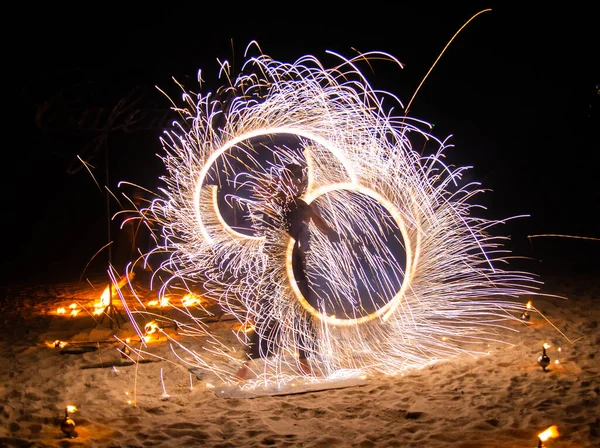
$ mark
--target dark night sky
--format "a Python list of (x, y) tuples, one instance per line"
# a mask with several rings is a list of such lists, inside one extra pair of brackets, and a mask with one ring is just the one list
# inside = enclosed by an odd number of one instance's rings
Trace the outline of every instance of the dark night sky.
[[(3, 190), (5, 197), (3, 283), (64, 281), (78, 278), (93, 254), (107, 241), (107, 216), (105, 199), (89, 174), (73, 161), (78, 154), (91, 162), (100, 185), (106, 184), (103, 140), (108, 146), (109, 187), (117, 192), (116, 181), (125, 180), (155, 188), (161, 171), (159, 136), (171, 104), (154, 86), (176, 93), (173, 77), (195, 90), (197, 69), (202, 69), (208, 90), (219, 86), (217, 58), (230, 60), (239, 67), (247, 43), (256, 39), (264, 52), (278, 60), (292, 62), (307, 53), (333, 63), (327, 49), (350, 57), (357, 51), (388, 51), (406, 65), (403, 71), (390, 63), (367, 75), (373, 86), (392, 92), (406, 103), (452, 35), (476, 12), (492, 7), (467, 26), (453, 42), (419, 92), (408, 114), (435, 124), (434, 133), (441, 138), (451, 135), (455, 148), (446, 153), (449, 164), (474, 166), (470, 175), (492, 191), (479, 198), (493, 218), (525, 214), (530, 216), (493, 231), (511, 235), (514, 249), (537, 260), (529, 269), (597, 269), (600, 241), (537, 237), (531, 247), (526, 235), (561, 234), (600, 238), (598, 168), (600, 158), (599, 131), (599, 85), (597, 13), (585, 2), (568, 2), (558, 8), (547, 2), (528, 9), (505, 2), (480, 2), (475, 6), (399, 5), (393, 11), (368, 1), (369, 10), (317, 10), (304, 4), (289, 4), (289, 10), (266, 11), (263, 3), (244, 8), (165, 8), (134, 13), (91, 11), (86, 15), (56, 10), (40, 11), (22, 27), (28, 30), (29, 41), (15, 41), (12, 52), (19, 102), (6, 108), (22, 124), (15, 143), (5, 147)], [(89, 268), (103, 268), (106, 258), (100, 257)], [(124, 118), (137, 110), (133, 123)]]

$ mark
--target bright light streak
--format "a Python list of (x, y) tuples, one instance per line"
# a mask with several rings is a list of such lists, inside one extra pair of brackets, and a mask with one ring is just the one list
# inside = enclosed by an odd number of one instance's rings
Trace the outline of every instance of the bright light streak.
[(166, 390), (166, 388), (164, 382), (163, 374), (163, 370), (161, 367), (160, 372), (160, 377), (163, 393), (162, 397), (164, 398), (168, 398), (169, 396)]
[[(254, 322), (276, 323), (277, 334), (255, 384), (287, 381), (295, 376), (298, 346), (307, 351), (314, 370), (329, 378), (351, 372), (396, 374), (463, 354), (475, 356), (489, 353), (489, 342), (503, 343), (508, 321), (517, 321), (526, 307), (516, 299), (538, 288), (530, 273), (503, 271), (510, 258), (503, 246), (504, 237), (490, 234), (490, 227), (505, 222), (478, 218), (475, 196), (483, 191), (474, 183), (461, 182), (467, 167), (453, 168), (444, 162), (448, 143), (430, 134), (427, 122), (394, 113), (385, 101), (397, 101), (391, 93), (373, 90), (357, 67), (372, 57), (396, 61), (388, 55), (374, 52), (345, 60), (329, 70), (313, 56), (306, 56), (289, 65), (263, 55), (248, 57), (237, 77), (232, 76), (230, 64), (221, 65), (229, 83), (216, 92), (193, 94), (182, 87), (183, 104), (174, 108), (182, 117), (161, 138), (166, 172), (160, 194), (139, 215), (161, 233), (153, 252), (169, 254), (159, 269), (167, 278), (161, 292), (163, 298), (172, 284), (202, 285), (203, 295), (239, 321), (234, 332), (243, 346), (247, 330), (262, 331)], [(310, 225), (311, 244), (307, 259), (310, 286), (322, 294), (309, 303), (295, 283), (292, 265), (293, 241), (284, 230), (281, 209), (273, 200), (284, 165), (293, 161), (306, 166), (310, 177), (304, 200), (315, 203), (341, 240), (332, 244), (314, 225)], [(171, 304), (170, 311), (177, 313), (181, 334), (210, 340), (196, 351), (165, 334), (179, 363), (209, 371), (224, 380), (233, 380), (232, 362), (242, 363), (239, 347), (231, 347), (211, 332), (210, 327), (186, 308), (195, 302), (183, 301), (181, 307)], [(236, 190), (226, 199), (242, 211), (247, 233), (230, 224), (218, 201), (220, 188), (239, 183), (250, 192), (244, 196)], [(129, 318), (142, 314), (151, 322), (156, 316), (144, 307), (135, 308), (120, 294)], [(412, 148), (415, 144), (428, 149), (423, 156)], [(319, 280), (327, 283), (327, 294), (319, 286)]]

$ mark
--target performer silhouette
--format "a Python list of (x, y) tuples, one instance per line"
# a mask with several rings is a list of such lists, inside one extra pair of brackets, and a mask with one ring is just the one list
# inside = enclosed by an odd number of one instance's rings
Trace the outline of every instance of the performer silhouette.
[[(285, 166), (281, 176), (279, 187), (271, 200), (274, 209), (278, 211), (285, 230), (295, 241), (292, 264), (295, 279), (298, 287), (304, 297), (309, 301), (311, 295), (306, 272), (306, 257), (310, 240), (308, 226), (311, 221), (332, 241), (337, 239), (337, 234), (325, 221), (314, 203), (309, 204), (300, 198), (307, 189), (308, 180), (300, 164), (292, 163)], [(250, 373), (249, 361), (269, 355), (269, 344), (273, 344), (277, 336), (277, 322), (270, 321), (270, 325), (254, 322), (255, 330), (250, 336), (247, 355), (249, 359), (244, 362), (236, 374), (238, 380), (247, 380)], [(306, 375), (314, 375), (307, 358), (305, 350), (299, 346), (298, 351), (299, 356), (298, 365), (301, 372)], [(265, 220), (270, 221), (269, 216)]]

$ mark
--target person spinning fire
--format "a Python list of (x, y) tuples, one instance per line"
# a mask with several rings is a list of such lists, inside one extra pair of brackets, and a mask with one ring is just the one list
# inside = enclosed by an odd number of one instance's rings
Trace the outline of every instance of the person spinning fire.
[[(308, 179), (301, 164), (291, 163), (286, 165), (282, 171), (280, 181), (276, 188), (276, 193), (269, 198), (270, 205), (277, 217), (267, 215), (263, 221), (268, 226), (272, 225), (274, 221), (283, 222), (283, 228), (295, 242), (292, 264), (295, 280), (299, 289), (304, 297), (311, 303), (309, 298), (311, 294), (306, 269), (306, 258), (309, 248), (309, 225), (312, 221), (320, 232), (325, 234), (331, 242), (339, 240), (337, 232), (327, 224), (314, 203), (308, 203), (301, 199), (307, 188)], [(277, 334), (276, 327), (278, 323), (272, 319), (264, 323), (254, 322), (255, 331), (251, 332), (247, 354), (249, 359), (245, 361), (236, 373), (237, 379), (244, 381), (248, 379), (250, 372), (249, 362), (254, 359), (267, 356), (269, 352), (268, 345), (274, 343), (272, 337)], [(309, 363), (304, 348), (298, 347), (298, 368), (304, 375), (314, 375)], [(267, 303), (260, 306), (268, 306)]]

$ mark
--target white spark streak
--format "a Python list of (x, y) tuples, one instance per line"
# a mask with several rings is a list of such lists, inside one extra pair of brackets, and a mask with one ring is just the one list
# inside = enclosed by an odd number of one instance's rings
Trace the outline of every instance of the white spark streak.
[[(536, 289), (529, 273), (502, 271), (502, 238), (486, 233), (498, 222), (475, 217), (473, 198), (479, 192), (477, 184), (460, 185), (465, 167), (453, 169), (441, 161), (448, 145), (429, 133), (427, 123), (405, 116), (395, 116), (383, 107), (385, 100), (396, 100), (390, 92), (374, 92), (357, 66), (371, 57), (396, 61), (384, 53), (369, 53), (343, 62), (328, 70), (313, 56), (306, 56), (291, 64), (279, 62), (267, 56), (248, 57), (236, 79), (227, 63), (220, 66), (230, 83), (216, 92), (196, 95), (183, 89), (183, 105), (174, 107), (182, 118), (161, 139), (164, 150), (162, 158), (167, 171), (160, 197), (140, 212), (142, 218), (160, 230), (160, 244), (152, 251), (170, 254), (160, 267), (169, 276), (160, 291), (163, 295), (172, 284), (202, 285), (204, 296), (214, 301), (245, 328), (253, 324), (272, 340), (255, 384), (271, 381), (280, 383), (296, 373), (296, 349), (304, 348), (315, 371), (329, 378), (346, 371), (393, 374), (465, 353), (476, 355), (488, 352), (489, 341), (502, 342), (503, 323), (517, 319), (525, 307), (517, 298)], [(283, 188), (279, 180), (285, 163), (301, 163), (310, 175), (304, 199), (315, 204), (340, 239), (332, 242), (311, 223), (311, 244), (307, 260), (310, 286), (316, 299), (308, 300), (296, 285), (292, 267), (293, 242), (283, 228), (282, 208), (272, 197)], [(168, 337), (178, 362), (214, 373), (223, 380), (234, 379), (226, 364), (242, 362), (236, 351), (211, 332), (204, 319), (172, 304), (170, 310), (180, 311), (177, 323), (185, 335), (206, 341), (198, 351)], [(127, 316), (157, 317), (135, 303), (126, 306)], [(436, 146), (430, 155), (421, 156), (412, 148), (414, 141)], [(248, 337), (241, 329), (236, 333), (242, 346)], [(133, 325), (141, 338), (140, 325)]]
[(163, 392), (162, 398), (168, 398), (169, 396), (167, 393), (164, 382), (163, 374), (163, 370), (161, 367), (160, 371), (160, 375), (161, 385)]

